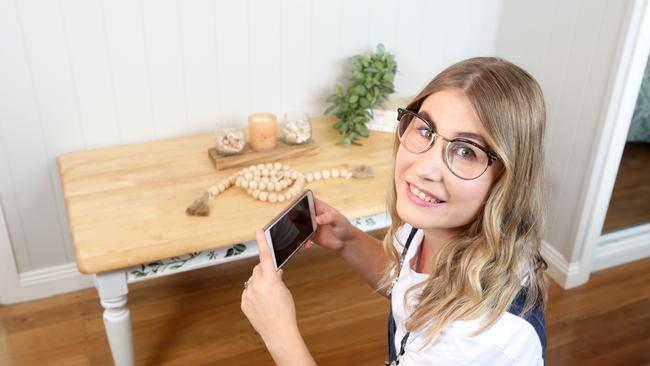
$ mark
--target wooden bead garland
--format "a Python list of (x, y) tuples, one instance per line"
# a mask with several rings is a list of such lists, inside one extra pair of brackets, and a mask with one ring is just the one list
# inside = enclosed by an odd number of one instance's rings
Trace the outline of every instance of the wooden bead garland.
[(280, 162), (252, 165), (239, 171), (208, 188), (207, 192), (200, 198), (196, 200), (185, 210), (188, 215), (209, 216), (208, 200), (217, 196), (233, 185), (243, 188), (253, 198), (263, 202), (271, 202), (271, 203), (288, 201), (303, 190), (305, 183), (323, 179), (342, 178), (346, 179), (355, 178), (370, 178), (374, 176), (372, 168), (363, 165), (351, 170), (343, 167), (339, 168), (320, 170), (304, 174)]

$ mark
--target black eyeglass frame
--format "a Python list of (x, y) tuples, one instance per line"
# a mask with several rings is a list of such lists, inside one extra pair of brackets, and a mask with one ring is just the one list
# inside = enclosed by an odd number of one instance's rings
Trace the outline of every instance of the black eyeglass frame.
[[(419, 152), (411, 151), (404, 143), (404, 147), (409, 151), (416, 154), (420, 154), (429, 150), (434, 144), (437, 136), (439, 137), (448, 143), (445, 147), (445, 163), (451, 172), (460, 179), (467, 180), (473, 180), (478, 178), (485, 173), (490, 166), (497, 160), (499, 159), (498, 156), (488, 149), (475, 142), (463, 138), (449, 139), (436, 132), (432, 123), (415, 112), (404, 108), (397, 108), (398, 115), (397, 120), (400, 124), (402, 117), (406, 114), (410, 115), (422, 121), (430, 128), (432, 135), (428, 145), (425, 149)], [(478, 175), (472, 178), (465, 178), (458, 175), (449, 165), (447, 156), (448, 154), (447, 150), (450, 143), (454, 142), (461, 142), (469, 144), (476, 147), (486, 153), (488, 157), (488, 162), (484, 170)], [(397, 131), (400, 143), (402, 143), (403, 132), (400, 132), (399, 124)]]

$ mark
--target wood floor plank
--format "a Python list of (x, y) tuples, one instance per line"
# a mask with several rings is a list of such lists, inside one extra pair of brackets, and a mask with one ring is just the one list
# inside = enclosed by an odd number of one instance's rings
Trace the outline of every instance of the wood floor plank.
[(603, 233), (609, 232), (650, 222), (650, 143), (634, 142), (627, 142), (625, 146), (617, 174), (603, 228)]
[[(272, 365), (272, 360), (261, 340), (239, 310), (242, 286), (257, 261), (253, 258), (130, 285), (129, 300), (134, 334), (137, 365)], [(549, 289), (549, 304), (546, 312), (549, 341), (547, 357), (549, 365), (650, 365), (650, 258), (595, 273), (587, 284), (576, 289), (564, 290), (551, 282)], [(385, 360), (387, 300), (372, 291), (338, 254), (316, 248), (300, 252), (286, 267), (284, 278), (294, 297), (300, 328), (310, 349), (319, 365), (379, 365)], [(8, 306), (0, 306), (0, 365), (111, 365), (112, 361), (102, 322), (102, 310), (94, 288), (44, 299)]]

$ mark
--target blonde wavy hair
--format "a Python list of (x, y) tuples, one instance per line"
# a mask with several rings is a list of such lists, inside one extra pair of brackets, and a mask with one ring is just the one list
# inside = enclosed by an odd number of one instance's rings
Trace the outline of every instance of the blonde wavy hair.
[[(522, 279), (527, 281), (524, 286), (526, 298), (522, 315), (536, 306), (545, 306), (546, 288), (543, 273), (548, 266), (540, 254), (544, 213), (542, 180), (543, 176), (543, 138), (546, 120), (545, 106), (541, 89), (533, 77), (518, 66), (499, 58), (478, 57), (466, 60), (453, 65), (438, 74), (408, 105), (407, 109), (417, 111), (428, 96), (439, 91), (451, 89), (461, 91), (471, 103), (487, 134), (485, 138), (488, 145), (500, 159), (502, 166), (501, 171), (476, 219), (442, 247), (436, 255), (434, 272), (422, 283), (409, 288), (404, 300), (405, 305), (410, 292), (422, 289), (418, 303), (406, 325), (407, 331), (426, 329), (427, 343), (435, 340), (445, 326), (456, 320), (469, 320), (488, 315), (476, 335), (486, 330), (506, 311), (522, 288)], [(390, 263), (378, 285), (378, 291), (385, 292), (390, 289), (401, 265), (401, 258), (393, 243), (397, 231), (404, 223), (397, 214), (394, 174), (388, 192), (387, 206), (392, 222), (383, 241), (384, 249), (390, 259)], [(400, 142), (396, 133), (393, 155), (397, 153)]]

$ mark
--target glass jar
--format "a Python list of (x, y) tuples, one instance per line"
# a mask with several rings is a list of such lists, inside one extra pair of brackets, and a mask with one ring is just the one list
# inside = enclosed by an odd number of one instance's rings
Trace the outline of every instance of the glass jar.
[(311, 141), (312, 133), (311, 122), (309, 116), (306, 112), (298, 111), (294, 111), (285, 113), (282, 129), (282, 140), (288, 144), (303, 144)]
[(246, 139), (245, 128), (239, 126), (235, 121), (228, 120), (226, 121), (222, 121), (216, 125), (215, 140), (215, 148), (218, 153), (225, 156), (232, 155), (242, 154), (246, 149), (247, 144)]

